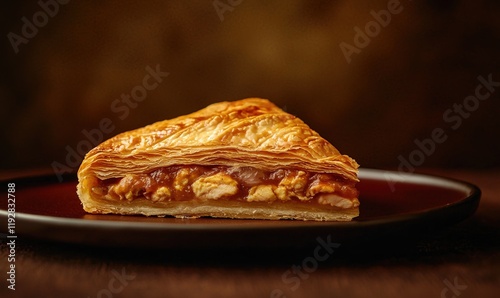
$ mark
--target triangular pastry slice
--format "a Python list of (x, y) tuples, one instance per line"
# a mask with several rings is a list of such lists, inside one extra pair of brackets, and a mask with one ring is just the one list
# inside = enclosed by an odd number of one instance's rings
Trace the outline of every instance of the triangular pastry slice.
[(77, 192), (86, 212), (98, 214), (140, 214), (148, 216), (200, 217), (205, 216), (225, 218), (266, 219), (290, 219), (328, 221), (348, 221), (359, 214), (358, 192), (356, 188), (358, 164), (348, 156), (340, 154), (338, 150), (298, 118), (283, 111), (266, 99), (251, 98), (237, 101), (216, 103), (191, 114), (159, 122), (112, 137), (88, 152), (79, 169)]

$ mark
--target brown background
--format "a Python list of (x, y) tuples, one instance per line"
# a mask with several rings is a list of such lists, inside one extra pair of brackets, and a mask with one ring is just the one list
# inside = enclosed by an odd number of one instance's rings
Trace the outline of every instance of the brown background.
[[(41, 7), (34, 1), (1, 3), (2, 37), (0, 63), (2, 71), (0, 75), (1, 169), (48, 167), (55, 161), (65, 164), (68, 146), (74, 149), (85, 137), (81, 131), (98, 128), (100, 119), (110, 118), (116, 128), (107, 137), (160, 120), (191, 112), (213, 102), (254, 96), (268, 98), (289, 112), (302, 118), (343, 152), (352, 156), (364, 167), (397, 167), (399, 154), (406, 157), (416, 148), (414, 141), (430, 137), (433, 129), (442, 127), (448, 137), (420, 167), (499, 167), (500, 90), (494, 93), (455, 130), (442, 118), (445, 111), (474, 93), (478, 76), (492, 74), (493, 80), (500, 81), (500, 29), (498, 1), (400, 1), (402, 11), (392, 16), (389, 24), (358, 54), (353, 54), (351, 64), (347, 62), (339, 46), (341, 42), (353, 44), (355, 26), (362, 28), (374, 18), (369, 11), (387, 9), (387, 1), (271, 1), (245, 0), (219, 17), (212, 1), (71, 1), (60, 8), (27, 44), (20, 44), (17, 55), (8, 39), (9, 31), (20, 35), (24, 17), (30, 20)], [(112, 102), (142, 82), (148, 65), (154, 68), (158, 64), (169, 76), (122, 120), (110, 107)]]
[[(0, 297), (56, 296), (95, 297), (106, 289), (114, 271), (124, 270), (137, 277), (115, 297), (267, 297), (275, 289), (283, 289), (287, 297), (440, 297), (447, 281), (455, 280), (467, 287), (458, 297), (497, 297), (500, 283), (499, 232), (500, 96), (499, 89), (454, 131), (443, 118), (443, 112), (475, 92), (478, 76), (492, 74), (494, 81), (500, 81), (500, 2), (495, 0), (441, 1), (400, 0), (403, 10), (348, 63), (339, 46), (340, 42), (353, 43), (355, 26), (363, 28), (373, 17), (370, 12), (387, 8), (388, 0), (361, 1), (245, 0), (219, 18), (212, 0), (194, 1), (73, 1), (59, 7), (59, 11), (16, 54), (8, 39), (9, 32), (21, 34), (23, 16), (30, 20), (41, 9), (37, 1), (3, 1), (0, 5), (0, 140), (0, 177), (12, 177), (21, 168), (49, 168), (54, 161), (64, 164), (68, 148), (74, 149), (85, 140), (82, 130), (97, 129), (101, 120), (108, 117), (116, 128), (106, 136), (190, 112), (213, 102), (256, 96), (271, 99), (279, 106), (302, 118), (344, 153), (351, 155), (364, 167), (398, 167), (398, 156), (406, 157), (417, 148), (414, 141), (429, 138), (434, 129), (442, 128), (448, 137), (416, 170), (433, 167), (431, 173), (469, 181), (484, 190), (481, 204), (475, 215), (462, 223), (436, 232), (378, 241), (350, 250), (343, 246), (293, 293), (281, 279), (281, 274), (311, 254), (311, 250), (261, 251), (160, 251), (107, 250), (36, 241), (20, 235), (16, 255), (18, 290), (14, 293), (7, 289), (5, 275), (0, 280)], [(110, 107), (112, 102), (142, 83), (147, 66), (157, 66), (171, 74), (122, 120)], [(0, 260), (7, 260), (8, 248), (3, 242), (0, 246)]]

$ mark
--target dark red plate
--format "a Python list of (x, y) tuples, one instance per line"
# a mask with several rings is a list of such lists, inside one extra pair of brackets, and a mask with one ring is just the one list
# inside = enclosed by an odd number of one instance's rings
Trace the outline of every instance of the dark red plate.
[(161, 218), (140, 216), (98, 215), (85, 214), (76, 193), (76, 178), (72, 176), (65, 177), (65, 181), (59, 183), (55, 176), (28, 177), (3, 182), (0, 204), (1, 232), (7, 234), (7, 183), (15, 183), (15, 236), (20, 237), (49, 240), (88, 245), (163, 248), (254, 247), (287, 247), (314, 244), (318, 237), (340, 243), (355, 243), (399, 235), (416, 235), (422, 232), (456, 223), (472, 215), (478, 207), (481, 193), (479, 188), (469, 183), (440, 177), (369, 169), (361, 169), (359, 176), (361, 182), (357, 185), (360, 192), (360, 216), (350, 222), (320, 222), (285, 220), (278, 221), (217, 219), (208, 218), (192, 219)]

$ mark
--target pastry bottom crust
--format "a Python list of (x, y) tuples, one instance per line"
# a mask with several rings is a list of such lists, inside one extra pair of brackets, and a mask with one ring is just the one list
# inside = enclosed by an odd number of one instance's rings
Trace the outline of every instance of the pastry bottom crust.
[(245, 203), (234, 201), (222, 200), (205, 201), (201, 204), (195, 201), (176, 201), (154, 202), (144, 199), (139, 199), (131, 201), (122, 201), (116, 202), (105, 200), (98, 200), (86, 198), (82, 200), (85, 211), (95, 214), (119, 214), (126, 215), (139, 214), (147, 216), (173, 216), (179, 218), (189, 218), (208, 217), (242, 219), (267, 219), (271, 220), (288, 219), (322, 221), (349, 221), (353, 218), (359, 215), (359, 208), (341, 209), (343, 208), (330, 207), (326, 209), (320, 205), (316, 206), (297, 202), (274, 202), (270, 203), (266, 202), (251, 202)]

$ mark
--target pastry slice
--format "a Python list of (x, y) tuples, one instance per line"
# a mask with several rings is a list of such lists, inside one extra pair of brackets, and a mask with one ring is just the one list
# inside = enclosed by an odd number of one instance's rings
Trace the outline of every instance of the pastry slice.
[(266, 99), (251, 98), (237, 101), (216, 103), (191, 114), (159, 122), (117, 135), (95, 147), (86, 155), (79, 169), (77, 192), (85, 211), (96, 214), (140, 214), (148, 216), (208, 217), (248, 219), (289, 219), (327, 221), (348, 221), (359, 214), (358, 192), (356, 188), (358, 164), (348, 156), (340, 154), (338, 150), (298, 118), (281, 110)]

